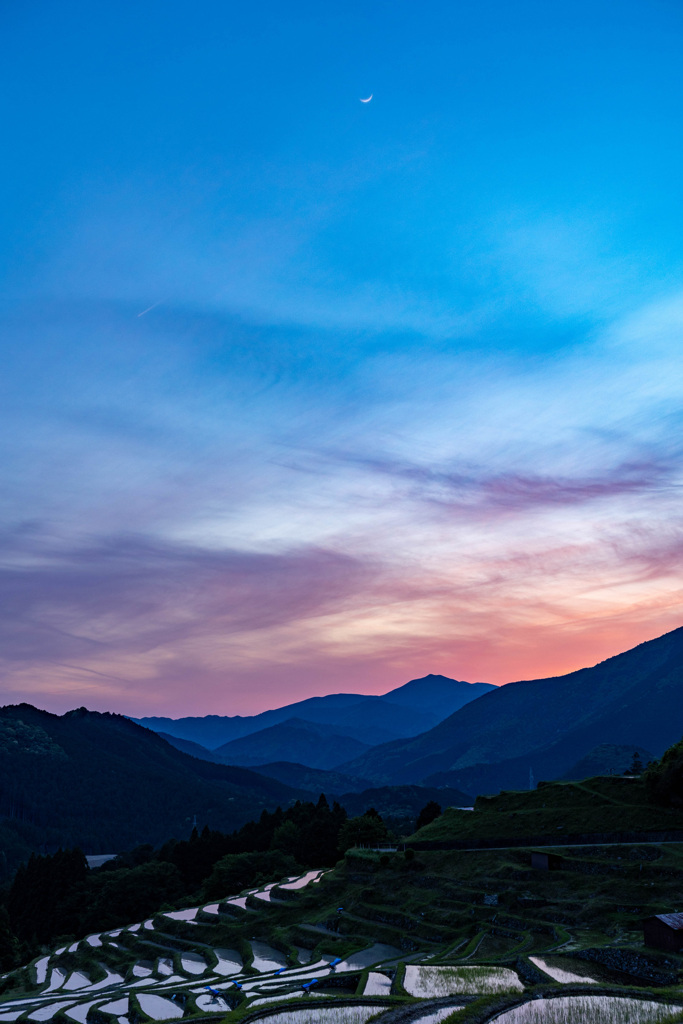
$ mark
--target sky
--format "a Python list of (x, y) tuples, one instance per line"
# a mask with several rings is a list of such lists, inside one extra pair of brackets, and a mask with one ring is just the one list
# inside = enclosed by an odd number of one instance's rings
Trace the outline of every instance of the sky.
[(342, 691), (380, 693), (429, 672), (496, 683), (556, 675), (597, 662), (683, 624), (683, 402), (683, 6), (672, 0), (439, 0), (348, 3), (101, 0), (97, 3), (7, 1), (0, 9), (0, 190), (0, 701), (63, 711), (78, 706), (137, 715), (251, 714), (313, 695)]

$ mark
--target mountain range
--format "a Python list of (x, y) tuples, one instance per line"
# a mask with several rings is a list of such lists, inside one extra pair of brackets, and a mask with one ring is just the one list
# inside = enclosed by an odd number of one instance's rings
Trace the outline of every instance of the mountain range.
[(412, 784), (447, 785), (472, 793), (492, 793), (504, 788), (528, 788), (531, 770), (535, 779), (557, 779), (597, 746), (611, 744), (643, 749), (657, 756), (683, 735), (683, 627), (598, 664), (558, 677), (511, 683), (489, 691), (466, 705), (425, 733), (380, 745), (338, 767), (340, 772), (369, 779), (380, 785)]
[[(349, 737), (367, 746), (416, 735), (430, 729), (462, 706), (496, 687), (491, 684), (460, 681), (439, 675), (430, 674), (422, 678), (413, 680), (381, 696), (344, 693), (310, 698), (252, 716), (221, 716), (189, 717), (178, 719), (148, 717), (133, 719), (151, 730), (199, 744), (206, 749), (214, 751), (222, 758), (226, 744), (291, 720), (333, 727), (333, 735)], [(236, 753), (251, 757), (251, 746), (236, 747)], [(274, 750), (265, 760), (274, 761), (282, 759)], [(272, 734), (278, 743), (282, 734)], [(296, 761), (296, 756), (284, 758)], [(259, 750), (264, 750), (259, 740)], [(235, 753), (235, 747), (227, 753)]]
[(179, 738), (164, 732), (156, 733), (173, 746), (193, 756), (218, 763), (247, 766), (257, 766), (259, 770), (273, 758), (281, 758), (283, 762), (299, 764), (310, 769), (333, 769), (336, 764), (369, 750), (370, 746), (347, 736), (339, 735), (328, 726), (293, 718), (287, 721), (222, 745), (214, 750), (210, 750), (192, 741)]
[[(382, 814), (414, 815), (427, 800), (468, 806), (473, 795), (528, 787), (531, 779), (577, 778), (595, 771), (622, 771), (637, 752), (642, 762), (659, 755), (683, 735), (683, 627), (596, 665), (558, 677), (510, 683), (499, 688), (428, 675), (381, 697), (345, 694), (310, 699), (237, 722), (237, 729), (252, 729), (209, 750), (190, 736), (160, 735), (123, 716), (90, 712), (82, 707), (59, 717), (26, 704), (0, 708), (0, 878), (29, 852), (80, 844), (88, 853), (111, 852), (186, 835), (194, 820), (228, 832), (267, 810), (324, 793), (363, 810), (374, 804)], [(235, 719), (212, 716), (208, 719), (154, 719), (154, 723), (220, 741), (235, 724)], [(391, 729), (415, 730), (415, 722), (438, 721), (426, 730), (372, 746), (351, 734), (385, 715)]]
[[(142, 720), (147, 724), (163, 722), (178, 732), (213, 730), (214, 741), (218, 736), (218, 727), (252, 729), (249, 736), (219, 744), (213, 752), (194, 750), (195, 755), (257, 767), (259, 771), (304, 787), (312, 783), (307, 774), (314, 770), (335, 772), (335, 791), (341, 777), (354, 780), (347, 793), (355, 787), (409, 785), (452, 787), (466, 794), (491, 793), (504, 788), (527, 788), (531, 781), (580, 774), (588, 764), (604, 765), (605, 771), (614, 769), (637, 750), (642, 758), (657, 757), (683, 734), (683, 627), (600, 663), (562, 676), (515, 682), (500, 687), (467, 683), (433, 675), (414, 680), (380, 697), (339, 694), (307, 700), (245, 719)], [(337, 762), (343, 735), (364, 744), (359, 732), (378, 721), (385, 723), (385, 732), (403, 730), (404, 734), (379, 744), (380, 728), (374, 729), (374, 745)], [(328, 725), (323, 742), (329, 746), (329, 757), (314, 737), (312, 721)], [(429, 716), (437, 723), (419, 732), (418, 727)], [(619, 748), (619, 753), (605, 757), (604, 747)], [(331, 792), (321, 776), (315, 782)]]
[(352, 757), (358, 757), (372, 747), (348, 735), (338, 733), (332, 726), (295, 718), (286, 721), (224, 744), (211, 753), (224, 763), (247, 766), (255, 766), (274, 761), (293, 761), (312, 768), (331, 769)]

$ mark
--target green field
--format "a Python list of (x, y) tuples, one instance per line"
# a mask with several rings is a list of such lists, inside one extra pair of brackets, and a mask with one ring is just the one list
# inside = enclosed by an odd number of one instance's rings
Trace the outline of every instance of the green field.
[(599, 777), (579, 782), (541, 783), (534, 791), (504, 792), (492, 797), (477, 797), (473, 812), (447, 808), (441, 816), (406, 840), (418, 848), (420, 842), (556, 836), (561, 843), (562, 834), (683, 830), (683, 810), (659, 807), (647, 801), (644, 781), (638, 778)]

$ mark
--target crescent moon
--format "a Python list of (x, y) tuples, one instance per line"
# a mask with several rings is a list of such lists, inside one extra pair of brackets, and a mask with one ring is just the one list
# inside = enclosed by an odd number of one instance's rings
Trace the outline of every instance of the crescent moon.
[(360, 102), (363, 103), (368, 103), (372, 100), (373, 96), (373, 94), (369, 94), (371, 95), (366, 99), (360, 98)]

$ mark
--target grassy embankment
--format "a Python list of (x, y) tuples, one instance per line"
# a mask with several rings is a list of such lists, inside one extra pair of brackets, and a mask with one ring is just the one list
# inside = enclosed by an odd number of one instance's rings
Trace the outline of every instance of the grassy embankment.
[(502, 792), (496, 796), (477, 798), (473, 812), (449, 808), (436, 820), (406, 840), (417, 848), (421, 842), (511, 838), (557, 835), (558, 843), (562, 842), (562, 834), (621, 832), (646, 832), (683, 830), (683, 810), (659, 807), (648, 802), (644, 782), (639, 778), (599, 777), (579, 782), (542, 783), (534, 791)]

